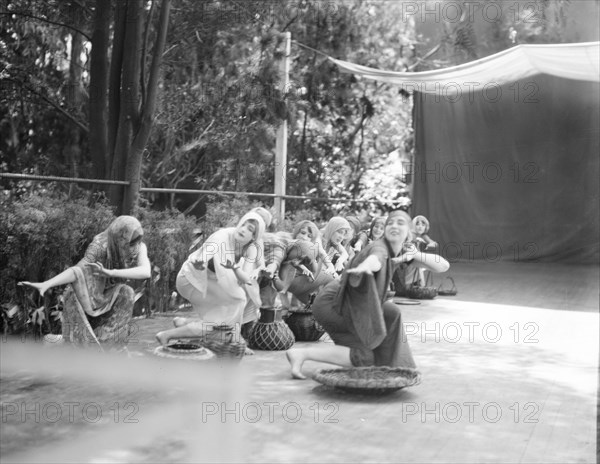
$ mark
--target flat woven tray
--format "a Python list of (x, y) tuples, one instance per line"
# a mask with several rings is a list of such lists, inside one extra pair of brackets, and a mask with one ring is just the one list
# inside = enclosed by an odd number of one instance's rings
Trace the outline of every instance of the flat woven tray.
[(351, 392), (378, 395), (391, 393), (400, 389), (419, 384), (421, 379), (420, 372), (414, 369), (400, 367), (396, 368), (381, 366), (372, 366), (368, 367), (361, 367), (338, 369), (323, 369), (319, 370), (315, 373), (313, 379), (325, 385)]

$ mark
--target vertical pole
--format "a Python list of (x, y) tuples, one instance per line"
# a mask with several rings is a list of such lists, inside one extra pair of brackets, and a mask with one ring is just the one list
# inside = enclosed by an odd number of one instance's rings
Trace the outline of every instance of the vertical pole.
[[(277, 131), (275, 160), (274, 195), (286, 195), (287, 140), (288, 136), (287, 120), (283, 120)], [(280, 89), (283, 97), (287, 91), (289, 86), (289, 75), (291, 44), (291, 32), (284, 32), (284, 56), (280, 63)], [(276, 214), (281, 222), (285, 218), (285, 199), (281, 197), (275, 197), (274, 204)]]

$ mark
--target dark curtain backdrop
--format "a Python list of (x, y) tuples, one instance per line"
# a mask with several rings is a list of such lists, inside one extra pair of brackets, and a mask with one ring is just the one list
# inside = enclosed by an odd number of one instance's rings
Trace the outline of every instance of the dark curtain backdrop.
[(599, 84), (541, 75), (501, 87), (490, 86), (486, 92), (474, 92), (470, 95), (444, 96), (415, 93), (414, 117), (416, 153), (414, 167), (413, 215), (423, 214), (431, 221), (430, 237), (440, 243), (441, 254), (450, 260), (525, 261), (532, 260), (588, 264), (599, 263), (599, 169), (600, 151)]

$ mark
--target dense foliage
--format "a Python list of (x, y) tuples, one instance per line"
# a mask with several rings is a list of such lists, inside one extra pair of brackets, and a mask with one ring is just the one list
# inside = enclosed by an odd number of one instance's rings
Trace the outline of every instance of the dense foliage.
[[(288, 200), (281, 226), (288, 229), (296, 219), (326, 219), (334, 213), (360, 210), (361, 201), (393, 202), (407, 194), (403, 166), (413, 158), (412, 97), (394, 87), (341, 73), (328, 56), (391, 71), (420, 71), (464, 63), (524, 43), (564, 42), (569, 15), (578, 11), (578, 2), (567, 0), (498, 0), (502, 14), (492, 19), (485, 17), (486, 2), (343, 0), (314, 1), (120, 0), (7, 0), (0, 8), (0, 168), (2, 172), (90, 178), (121, 179), (131, 175), (144, 186), (263, 193), (273, 193), (276, 133), (284, 120), (288, 123), (287, 194), (309, 196), (315, 200)], [(21, 279), (43, 280), (79, 259), (85, 245), (122, 206), (120, 187), (105, 191), (103, 186), (87, 184), (43, 183), (0, 178), (3, 191), (0, 232), (0, 303), (14, 307), (55, 306), (57, 302), (26, 302), (14, 284)], [(146, 227), (155, 270), (146, 294), (148, 310), (162, 310), (172, 290), (174, 275), (194, 240), (197, 226), (206, 232), (230, 224), (257, 201), (212, 195), (147, 193), (135, 202)], [(291, 33), (289, 86), (282, 87), (279, 68), (284, 54), (285, 32)], [(439, 13), (448, 2), (474, 14), (451, 18)], [(164, 50), (160, 43), (162, 7), (171, 5)], [(125, 67), (136, 64), (131, 92)], [(137, 46), (131, 46), (123, 32), (132, 27)], [(119, 49), (134, 51), (131, 59), (119, 57)], [(435, 12), (427, 23), (423, 11)], [(138, 13), (132, 17), (122, 14), (127, 9)]]

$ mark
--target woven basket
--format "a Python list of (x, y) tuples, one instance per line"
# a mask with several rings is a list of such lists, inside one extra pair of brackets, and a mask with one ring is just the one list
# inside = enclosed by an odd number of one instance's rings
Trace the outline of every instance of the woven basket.
[[(453, 296), (457, 295), (457, 289), (453, 278), (449, 276), (447, 276), (445, 280), (441, 283), (440, 284), (438, 288), (438, 295), (443, 296)], [(444, 288), (444, 284), (449, 279), (453, 287), (449, 288)]]
[(318, 341), (325, 332), (325, 331), (321, 325), (315, 319), (311, 309), (298, 309), (290, 310), (288, 315), (285, 319), (285, 323), (288, 325), (294, 336), (296, 341)]
[(275, 308), (260, 308), (261, 316), (259, 321), (255, 323), (248, 337), (248, 343), (251, 348), (262, 350), (271, 351), (287, 350), (294, 344), (295, 340), (294, 335), (288, 326), (281, 318), (281, 311)]
[(420, 383), (421, 377), (419, 371), (409, 368), (394, 368), (383, 366), (371, 366), (369, 367), (361, 367), (338, 369), (322, 369), (317, 371), (313, 378), (317, 381), (325, 385), (351, 392), (378, 395), (391, 393), (400, 389), (416, 385)]
[(423, 286), (412, 284), (406, 288), (405, 294), (408, 298), (415, 299), (434, 299), (438, 293), (438, 289), (435, 287), (427, 286)]
[(231, 327), (225, 326), (215, 326), (212, 333), (206, 336), (200, 341), (201, 345), (213, 352), (217, 358), (234, 359), (240, 359), (244, 357), (246, 349), (246, 342), (242, 339), (239, 341), (233, 341), (234, 335)]

